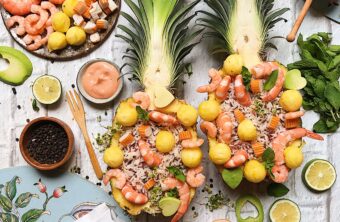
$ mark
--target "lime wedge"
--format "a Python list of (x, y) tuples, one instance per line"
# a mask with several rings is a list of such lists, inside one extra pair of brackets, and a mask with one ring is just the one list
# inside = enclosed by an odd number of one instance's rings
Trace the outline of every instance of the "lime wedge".
[(176, 213), (180, 205), (181, 201), (179, 199), (171, 197), (163, 197), (159, 202), (159, 206), (162, 210), (162, 214), (167, 217), (170, 216), (171, 216)]
[(62, 89), (60, 81), (55, 77), (50, 75), (44, 75), (42, 76), (37, 78), (34, 83), (33, 86), (33, 94), (34, 96), (40, 103), (45, 104), (52, 104), (58, 101), (61, 96), (61, 93)]
[(298, 205), (292, 201), (287, 199), (282, 199), (275, 201), (272, 205), (269, 212), (269, 215), (271, 222), (299, 222), (301, 218), (301, 214)]
[(306, 164), (302, 172), (302, 179), (307, 188), (313, 191), (315, 191), (319, 192), (327, 190), (332, 187), (336, 179), (336, 171), (333, 165), (329, 162), (325, 160), (317, 159), (313, 159)]

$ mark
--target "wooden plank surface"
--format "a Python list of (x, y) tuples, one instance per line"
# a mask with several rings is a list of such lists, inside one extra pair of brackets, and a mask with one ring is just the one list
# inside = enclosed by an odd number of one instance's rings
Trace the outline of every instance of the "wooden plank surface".
[[(73, 130), (76, 139), (75, 148), (81, 151), (76, 153), (68, 167), (70, 168), (76, 165), (80, 167), (82, 176), (89, 176), (89, 180), (95, 183), (99, 182), (93, 173), (88, 156), (85, 150), (85, 145), (78, 128), (69, 111), (64, 98), (57, 104), (46, 107), (42, 107), (39, 113), (33, 111), (31, 105), (32, 94), (30, 85), (36, 77), (47, 73), (57, 76), (62, 82), (64, 92), (72, 88), (72, 84), (75, 84), (76, 74), (83, 63), (94, 58), (104, 58), (112, 60), (119, 65), (123, 64), (122, 55), (127, 45), (114, 35), (119, 31), (115, 30), (107, 41), (90, 55), (81, 59), (65, 62), (50, 62), (28, 54), (34, 65), (33, 75), (21, 86), (15, 88), (17, 93), (15, 96), (12, 90), (13, 87), (0, 83), (0, 168), (27, 165), (21, 156), (16, 138), (20, 136), (21, 131), (26, 122), (37, 117), (46, 115), (60, 118), (69, 124)], [(339, 221), (340, 215), (340, 184), (338, 180), (331, 191), (321, 194), (313, 194), (304, 187), (300, 178), (302, 168), (290, 173), (290, 179), (287, 186), (291, 189), (287, 197), (298, 203), (302, 212), (302, 222), (317, 221)], [(192, 60), (194, 75), (187, 79), (183, 90), (184, 98), (196, 107), (206, 96), (195, 92), (196, 87), (208, 82), (207, 70), (211, 67), (218, 67), (218, 61), (208, 54), (209, 42), (204, 42), (194, 49), (188, 60)], [(209, 184), (209, 179), (213, 179), (213, 189), (215, 193), (220, 190), (234, 201), (241, 193), (250, 192), (255, 193), (260, 196), (265, 208), (266, 216), (270, 206), (275, 199), (271, 197), (266, 196), (265, 185), (256, 185), (245, 183), (235, 191), (226, 188), (214, 166), (207, 159), (207, 143), (202, 148), (205, 153), (204, 165)], [(308, 140), (304, 149), (305, 155), (305, 162), (315, 157), (328, 159), (334, 163), (340, 173), (340, 133), (329, 136), (325, 135), (325, 142), (317, 142)], [(202, 221), (209, 222), (215, 219), (228, 217), (232, 221), (236, 221), (233, 209), (223, 208), (212, 213), (205, 209), (206, 193), (199, 191), (183, 221), (188, 222), (198, 222)], [(334, 42), (340, 44), (340, 26), (322, 17), (317, 12), (313, 11), (308, 14), (301, 28), (301, 32), (306, 36), (319, 31), (333, 32)], [(85, 102), (89, 131), (94, 134), (104, 130), (100, 125), (109, 125), (112, 118), (115, 102), (106, 106), (95, 106)], [(270, 34), (274, 36), (285, 36), (289, 31), (303, 4), (303, 0), (276, 0), (276, 7), (289, 7), (290, 11), (285, 14), (287, 22), (280, 22)], [(269, 59), (276, 59), (285, 64), (289, 63), (299, 58), (297, 44), (289, 44), (283, 39), (277, 39), (273, 42), (278, 46), (278, 51), (269, 51)], [(11, 39), (2, 22), (0, 22), (0, 45), (12, 46), (19, 49), (21, 48)], [(119, 98), (125, 98), (131, 95), (133, 91), (138, 90), (138, 85), (132, 84), (126, 79), (124, 91)], [(307, 113), (304, 119), (304, 127), (311, 128), (317, 117), (314, 113)], [(136, 221), (169, 221), (165, 219), (156, 218), (146, 215), (140, 215)], [(196, 9), (206, 9), (206, 5), (202, 1)], [(254, 214), (254, 208), (247, 206), (247, 213)], [(123, 3), (122, 10), (129, 13), (127, 6)], [(119, 24), (127, 23), (120, 17)], [(99, 115), (102, 120), (100, 124), (96, 119)], [(198, 212), (198, 217), (193, 218), (194, 212)], [(105, 165), (101, 162), (103, 169), (105, 169)], [(102, 188), (109, 192), (108, 188)]]

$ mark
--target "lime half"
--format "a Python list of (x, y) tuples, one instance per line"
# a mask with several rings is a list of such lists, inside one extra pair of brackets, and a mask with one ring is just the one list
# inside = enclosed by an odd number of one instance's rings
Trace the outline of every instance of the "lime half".
[(301, 214), (298, 205), (292, 201), (287, 199), (282, 199), (275, 201), (272, 205), (270, 209), (269, 214), (271, 222), (299, 222), (301, 218)]
[(170, 216), (171, 216), (176, 213), (180, 205), (181, 201), (179, 199), (171, 197), (163, 197), (159, 202), (159, 206), (162, 210), (162, 214), (167, 217)]
[(42, 76), (37, 78), (34, 83), (33, 86), (33, 94), (34, 96), (40, 103), (45, 104), (52, 104), (58, 101), (61, 96), (61, 93), (62, 89), (60, 81), (55, 77), (50, 75), (44, 75)]
[(307, 188), (313, 191), (321, 192), (322, 191), (328, 190), (334, 183), (336, 179), (336, 171), (333, 165), (329, 162), (325, 160), (317, 159), (313, 159), (306, 164), (302, 172), (302, 179)]

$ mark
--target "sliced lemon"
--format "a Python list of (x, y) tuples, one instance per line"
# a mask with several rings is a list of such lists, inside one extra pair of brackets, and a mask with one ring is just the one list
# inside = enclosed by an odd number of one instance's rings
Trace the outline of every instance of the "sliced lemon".
[(280, 199), (273, 203), (270, 209), (269, 215), (270, 217), (271, 222), (299, 222), (301, 218), (301, 214), (298, 205), (292, 201), (287, 199)]
[(333, 165), (329, 162), (325, 160), (318, 159), (314, 159), (310, 161), (309, 161), (305, 166), (302, 173), (302, 179), (304, 183), (307, 187), (313, 191), (317, 191), (319, 192), (327, 190), (333, 185), (336, 179), (336, 171)]
[(33, 86), (33, 94), (34, 96), (40, 103), (45, 104), (52, 104), (58, 101), (61, 96), (61, 93), (62, 89), (60, 81), (55, 77), (50, 75), (44, 75), (42, 76), (37, 78), (34, 83)]

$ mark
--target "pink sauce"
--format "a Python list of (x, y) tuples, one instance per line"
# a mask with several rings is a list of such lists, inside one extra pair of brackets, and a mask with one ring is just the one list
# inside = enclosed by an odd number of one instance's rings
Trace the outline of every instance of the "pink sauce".
[(109, 98), (113, 96), (117, 90), (118, 86), (121, 84), (121, 80), (117, 78), (119, 78), (119, 73), (116, 67), (107, 62), (95, 62), (86, 68), (82, 77), (82, 84), (86, 92), (92, 97), (98, 99), (105, 99)]

